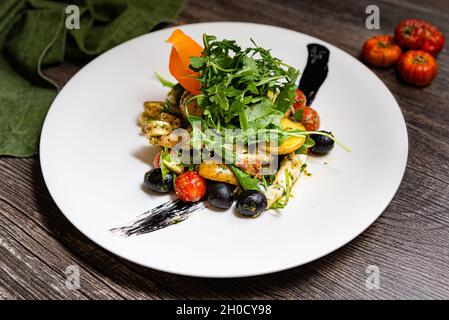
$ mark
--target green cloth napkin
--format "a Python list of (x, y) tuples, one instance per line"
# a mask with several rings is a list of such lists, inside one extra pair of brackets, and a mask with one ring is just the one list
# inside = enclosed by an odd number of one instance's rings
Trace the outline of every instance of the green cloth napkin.
[[(20, 157), (31, 156), (37, 153), (39, 138), (43, 122), (49, 107), (57, 93), (57, 86), (41, 72), (44, 67), (58, 64), (67, 60), (85, 61), (127, 40), (147, 32), (162, 22), (170, 22), (176, 17), (184, 4), (184, 0), (73, 0), (69, 1), (43, 0), (0, 0), (0, 154)], [(70, 16), (65, 12), (67, 5), (78, 5), (81, 14), (80, 29), (67, 30), (66, 25), (66, 18)]]

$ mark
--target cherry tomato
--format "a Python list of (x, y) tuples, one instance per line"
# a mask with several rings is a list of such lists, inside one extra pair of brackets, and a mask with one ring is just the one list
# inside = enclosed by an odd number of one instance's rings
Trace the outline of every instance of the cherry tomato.
[(389, 35), (382, 35), (380, 36), (376, 36), (367, 40), (364, 44), (362, 53), (365, 61), (372, 65), (376, 67), (388, 67), (396, 63), (402, 53), (401, 47), (394, 42), (393, 36)]
[(426, 28), (425, 35), (425, 39), (423, 44), (421, 48), (421, 50), (428, 52), (434, 56), (437, 56), (440, 51), (441, 51), (443, 47), (445, 42), (445, 38), (443, 34), (439, 29), (434, 26), (429, 24), (430, 25)]
[(418, 49), (426, 51), (435, 56), (440, 52), (443, 47), (445, 42), (445, 38), (442, 32), (436, 27), (425, 21), (417, 19), (405, 19), (400, 22), (395, 31), (395, 37), (397, 42), (403, 47), (410, 49), (416, 50)]
[(318, 114), (313, 108), (307, 106), (299, 108), (295, 111), (295, 115), (294, 116), (295, 120), (299, 122), (304, 126), (307, 131), (316, 131), (319, 129), (320, 123), (320, 118)]
[(293, 106), (295, 110), (306, 106), (307, 100), (305, 95), (300, 89), (296, 89), (295, 92), (294, 102)]
[(195, 171), (189, 171), (181, 174), (176, 178), (174, 188), (177, 196), (181, 201), (186, 202), (195, 202), (201, 200), (204, 196), (206, 192), (206, 180), (202, 177)]
[(398, 72), (403, 79), (407, 82), (413, 85), (420, 86), (424, 86), (430, 83), (435, 77), (437, 73), (437, 64), (435, 58), (430, 54), (424, 51), (418, 50), (411, 50), (402, 55), (398, 62), (397, 67)]

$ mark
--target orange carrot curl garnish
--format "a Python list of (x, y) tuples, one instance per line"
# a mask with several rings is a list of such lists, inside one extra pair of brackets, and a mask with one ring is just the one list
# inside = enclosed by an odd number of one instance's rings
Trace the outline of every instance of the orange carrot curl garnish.
[(198, 73), (193, 71), (189, 68), (190, 62), (190, 57), (200, 57), (203, 49), (200, 45), (187, 35), (180, 29), (176, 29), (166, 41), (167, 42), (173, 45), (170, 56), (169, 67), (170, 72), (175, 79), (179, 82), (184, 89), (195, 95), (200, 94), (200, 83), (197, 79)]

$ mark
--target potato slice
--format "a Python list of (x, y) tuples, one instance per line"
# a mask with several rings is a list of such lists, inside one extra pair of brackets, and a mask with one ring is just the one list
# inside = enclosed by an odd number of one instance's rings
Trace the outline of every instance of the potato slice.
[(224, 164), (220, 164), (212, 162), (204, 162), (199, 165), (198, 171), (199, 175), (206, 179), (223, 182), (234, 185), (240, 185), (234, 173), (228, 166)]
[[(298, 149), (303, 145), (305, 141), (305, 137), (289, 137), (284, 140), (282, 144), (278, 146), (269, 146), (269, 152), (280, 155), (285, 155), (293, 152)], [(281, 119), (280, 125), (282, 129), (287, 130), (305, 130), (304, 126), (300, 123), (292, 120), (289, 118), (285, 117)]]

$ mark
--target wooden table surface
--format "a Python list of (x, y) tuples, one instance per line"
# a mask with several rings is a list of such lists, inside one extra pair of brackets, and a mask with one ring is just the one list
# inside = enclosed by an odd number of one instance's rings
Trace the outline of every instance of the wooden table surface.
[[(393, 70), (375, 71), (392, 92), (398, 101), (406, 121), (409, 135), (409, 157), (404, 179), (394, 199), (376, 222), (351, 243), (321, 259), (300, 267), (270, 275), (236, 279), (206, 279), (178, 276), (148, 269), (123, 260), (97, 246), (73, 227), (55, 205), (46, 188), (42, 175), (38, 158), (18, 159), (0, 156), (0, 299), (190, 299), (229, 299), (292, 299), (449, 298), (449, 44), (439, 57), (439, 75), (429, 87), (422, 89), (412, 88), (398, 81)], [(233, 0), (211, 1), (195, 0), (188, 3), (177, 20), (177, 24), (207, 21), (247, 21), (275, 25), (306, 33), (329, 42), (357, 57), (365, 38), (378, 33), (390, 33), (401, 18), (420, 17), (435, 23), (449, 36), (449, 0), (375, 1), (381, 13), (381, 30), (366, 30), (365, 25), (365, 9), (372, 1), (337, 1), (332, 0), (282, 1)], [(68, 64), (46, 71), (63, 85), (81, 66)], [(81, 277), (79, 290), (69, 290), (66, 286), (66, 267), (78, 264)], [(368, 290), (365, 285), (368, 265), (377, 265), (380, 271), (380, 288)]]

